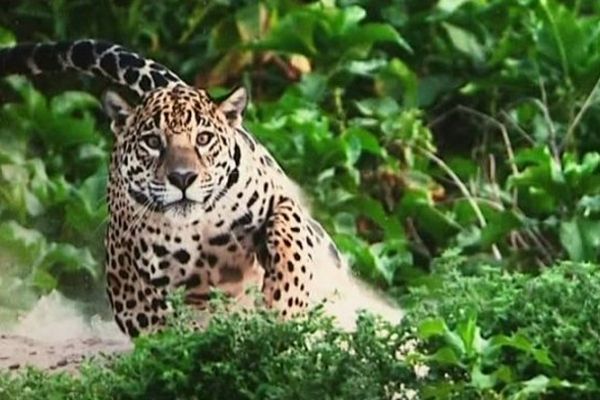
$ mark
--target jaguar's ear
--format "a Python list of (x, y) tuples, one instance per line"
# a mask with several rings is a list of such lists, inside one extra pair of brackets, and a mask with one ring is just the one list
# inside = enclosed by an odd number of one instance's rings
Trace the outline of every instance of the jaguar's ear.
[(130, 115), (131, 109), (130, 105), (118, 94), (112, 91), (106, 91), (102, 99), (103, 109), (112, 121), (111, 126), (112, 130), (116, 135), (122, 129), (125, 124), (127, 117)]
[(243, 113), (248, 103), (248, 93), (244, 87), (239, 87), (234, 90), (219, 104), (219, 108), (233, 127), (241, 125)]

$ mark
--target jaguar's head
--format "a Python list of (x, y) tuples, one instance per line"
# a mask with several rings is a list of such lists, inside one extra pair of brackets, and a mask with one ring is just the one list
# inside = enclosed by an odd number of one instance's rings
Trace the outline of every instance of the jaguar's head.
[(235, 90), (221, 102), (214, 101), (205, 91), (181, 85), (172, 88), (161, 88), (146, 94), (138, 106), (132, 108), (114, 92), (108, 92), (104, 99), (104, 108), (112, 120), (111, 126), (116, 136), (112, 164), (124, 185), (128, 197), (133, 201), (156, 212), (183, 217), (196, 210), (209, 210), (214, 204), (238, 179), (241, 151), (235, 140), (236, 130), (241, 128), (242, 114), (247, 104), (247, 92), (242, 88)]

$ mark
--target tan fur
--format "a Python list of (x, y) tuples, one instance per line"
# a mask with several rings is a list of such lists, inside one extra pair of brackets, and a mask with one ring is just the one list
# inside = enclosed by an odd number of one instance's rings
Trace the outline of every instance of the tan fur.
[[(179, 287), (185, 287), (187, 302), (203, 309), (212, 289), (217, 288), (238, 299), (243, 299), (246, 288), (254, 284), (262, 290), (267, 306), (277, 309), (285, 319), (295, 316), (326, 298), (333, 299), (329, 304), (344, 304), (341, 320), (344, 326), (358, 308), (371, 308), (379, 300), (350, 278), (349, 270), (328, 234), (309, 214), (298, 188), (283, 172), (267, 151), (243, 129), (241, 116), (246, 100), (245, 92), (238, 90), (218, 105), (205, 92), (182, 85), (153, 91), (146, 95), (139, 106), (131, 109), (113, 96), (109, 103), (119, 108), (108, 112), (119, 117), (113, 124), (116, 140), (112, 157), (108, 199), (110, 219), (106, 242), (108, 294), (119, 326), (131, 336), (160, 327), (170, 310), (165, 300), (168, 293)], [(344, 300), (334, 294), (344, 294)]]

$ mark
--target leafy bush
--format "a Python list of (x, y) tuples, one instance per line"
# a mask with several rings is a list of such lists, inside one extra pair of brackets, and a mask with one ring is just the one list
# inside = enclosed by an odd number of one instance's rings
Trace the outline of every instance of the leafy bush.
[(539, 374), (580, 385), (582, 392), (560, 391), (556, 398), (596, 398), (600, 393), (600, 367), (597, 356), (599, 337), (594, 333), (600, 331), (600, 318), (597, 311), (600, 303), (600, 270), (596, 264), (563, 263), (552, 267), (533, 277), (524, 274), (503, 272), (486, 266), (471, 268), (463, 257), (449, 256), (438, 264), (440, 275), (429, 287), (414, 288), (406, 300), (410, 306), (405, 322), (409, 325), (419, 326), (424, 320), (441, 318), (449, 326), (456, 326), (475, 316), (483, 337), (492, 337), (496, 335), (516, 335), (524, 337), (536, 348), (545, 349), (551, 362), (537, 363), (530, 359), (526, 360), (509, 353), (500, 358), (500, 363), (512, 366), (512, 374), (519, 376)]
[(410, 370), (395, 362), (392, 350), (397, 339), (389, 334), (375, 336), (379, 325), (369, 318), (363, 320), (358, 331), (352, 335), (335, 330), (329, 321), (319, 317), (302, 322), (278, 323), (273, 316), (266, 314), (250, 316), (238, 314), (228, 317), (216, 317), (205, 332), (200, 334), (183, 330), (168, 331), (158, 335), (137, 339), (134, 353), (114, 361), (106, 369), (96, 365), (83, 369), (81, 377), (73, 378), (62, 375), (46, 375), (33, 371), (12, 378), (2, 376), (0, 390), (5, 399), (71, 398), (84, 399), (102, 398), (121, 399), (169, 399), (173, 398), (252, 399), (315, 398), (326, 394), (331, 398), (349, 399), (384, 398), (389, 390), (395, 390), (401, 382), (409, 380)]
[[(331, 321), (316, 312), (306, 319), (281, 323), (272, 313), (218, 315), (212, 319), (206, 330), (200, 333), (182, 329), (171, 329), (159, 334), (137, 339), (134, 352), (109, 362), (88, 364), (76, 377), (60, 374), (48, 374), (33, 370), (17, 375), (0, 374), (0, 394), (6, 399), (70, 398), (75, 399), (170, 399), (174, 398), (239, 399), (311, 399), (315, 398), (348, 399), (394, 399), (429, 398), (446, 399), (451, 397), (464, 399), (495, 398), (517, 399), (550, 391), (553, 387), (567, 385), (556, 381), (544, 382), (542, 378), (526, 381), (508, 375), (510, 370), (506, 364), (498, 368), (504, 378), (501, 384), (488, 384), (479, 368), (483, 366), (474, 355), (478, 351), (486, 364), (512, 355), (547, 363), (545, 352), (534, 348), (524, 337), (495, 336), (487, 344), (478, 335), (479, 329), (470, 321), (458, 327), (456, 332), (439, 330), (440, 324), (425, 320), (419, 333), (419, 345), (414, 347), (411, 330), (401, 326), (394, 327), (366, 315), (359, 318), (356, 331), (351, 333), (341, 331), (333, 326)], [(452, 361), (440, 353), (430, 354), (419, 349), (438, 344), (436, 334), (449, 334), (465, 350)], [(466, 366), (470, 369), (468, 374), (436, 375), (451, 361), (458, 368)]]

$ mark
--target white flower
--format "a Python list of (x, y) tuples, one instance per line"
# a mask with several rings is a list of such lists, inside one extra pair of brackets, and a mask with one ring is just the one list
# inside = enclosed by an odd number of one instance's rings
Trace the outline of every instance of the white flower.
[(381, 328), (381, 329), (376, 331), (376, 337), (380, 339), (385, 339), (383, 338), (389, 337), (390, 333), (389, 330), (385, 329), (386, 328)]
[(413, 372), (414, 372), (417, 379), (422, 379), (426, 377), (429, 373), (430, 369), (427, 365), (418, 363), (413, 366)]
[(404, 393), (404, 398), (407, 400), (414, 400), (418, 399), (418, 393), (416, 390), (412, 389), (406, 389)]
[(402, 385), (401, 383), (400, 390), (401, 391), (392, 393), (391, 400), (418, 400), (418, 392), (415, 390), (411, 388), (406, 387), (403, 383)]
[(396, 351), (395, 354), (396, 359), (400, 361), (400, 360), (404, 360), (406, 356), (412, 353), (416, 350), (418, 343), (417, 339), (412, 338), (405, 341), (407, 342), (402, 343)]

